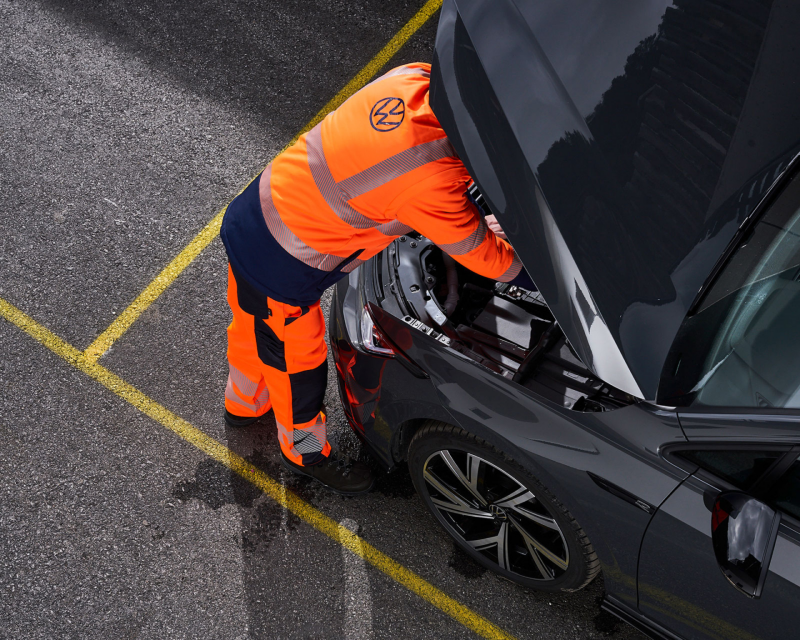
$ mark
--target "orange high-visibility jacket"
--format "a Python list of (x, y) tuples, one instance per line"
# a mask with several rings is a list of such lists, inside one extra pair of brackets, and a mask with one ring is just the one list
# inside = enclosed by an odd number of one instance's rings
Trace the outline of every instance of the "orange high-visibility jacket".
[(466, 193), (471, 179), (429, 106), (430, 64), (416, 63), (394, 69), (361, 89), (265, 168), (258, 180), (259, 208), (253, 201), (255, 193), (251, 191), (249, 202), (233, 202), (226, 213), (221, 234), (233, 268), (271, 298), (300, 306), (317, 300), (325, 288), (388, 246), (394, 238), (414, 230), (426, 236), (465, 267), (489, 278), (508, 282), (518, 275), (522, 267), (508, 243), (493, 234)]

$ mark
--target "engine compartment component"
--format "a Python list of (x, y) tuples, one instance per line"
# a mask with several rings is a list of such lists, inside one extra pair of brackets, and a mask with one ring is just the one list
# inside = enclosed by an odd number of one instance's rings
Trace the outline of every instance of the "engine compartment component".
[(454, 259), (448, 255), (442, 254), (446, 270), (447, 294), (444, 303), (444, 312), (446, 316), (450, 316), (455, 310), (457, 306), (459, 298), (458, 285), (458, 276), (457, 265)]
[(530, 349), (535, 338), (549, 325), (548, 321), (529, 313), (518, 304), (497, 296), (493, 296), (472, 323), (472, 328), (479, 329), (526, 349)]
[(383, 292), (385, 299), (384, 307), (397, 315), (410, 325), (442, 337), (441, 343), (490, 370), (572, 410), (581, 411), (607, 411), (634, 403), (634, 398), (598, 379), (577, 357), (539, 293), (485, 278), (466, 269), (447, 256), (428, 239), (417, 234), (410, 234), (395, 240), (376, 263), (377, 289)]

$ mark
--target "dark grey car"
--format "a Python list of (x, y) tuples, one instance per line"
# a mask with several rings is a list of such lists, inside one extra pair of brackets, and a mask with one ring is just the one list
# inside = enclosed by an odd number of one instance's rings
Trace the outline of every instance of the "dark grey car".
[(602, 571), (607, 592), (604, 607), (657, 638), (790, 638), (797, 633), (800, 598), (800, 164), (800, 4), (787, 0), (445, 0), (440, 20), (431, 81), (431, 106), (475, 181), (471, 194), (484, 211), (496, 214), (539, 291), (489, 281), (460, 267), (423, 236), (406, 235), (337, 285), (330, 330), (344, 408), (355, 431), (388, 469), (407, 461), (416, 488), (437, 521), (474, 560), (527, 587), (546, 590), (578, 590)]

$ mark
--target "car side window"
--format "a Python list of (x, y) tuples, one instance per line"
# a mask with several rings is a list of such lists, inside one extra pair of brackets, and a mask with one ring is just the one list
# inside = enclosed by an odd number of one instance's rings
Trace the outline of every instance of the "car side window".
[(661, 380), (660, 401), (683, 406), (788, 408), (800, 408), (800, 177), (796, 174), (734, 250), (701, 301), (696, 311), (685, 320), (673, 347)]
[(690, 451), (681, 451), (678, 455), (743, 491), (748, 491), (784, 452), (776, 450), (753, 451), (735, 450), (692, 450)]
[(795, 460), (789, 469), (776, 483), (771, 489), (769, 493), (768, 502), (774, 507), (800, 520), (800, 460)]

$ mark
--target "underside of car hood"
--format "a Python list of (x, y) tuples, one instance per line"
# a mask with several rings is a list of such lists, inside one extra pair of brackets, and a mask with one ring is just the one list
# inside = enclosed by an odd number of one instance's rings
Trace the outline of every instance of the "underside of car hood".
[(658, 384), (666, 356), (689, 307), (742, 222), (783, 169), (800, 140), (796, 105), (800, 103), (800, 59), (792, 40), (799, 27), (800, 8), (791, 0), (738, 4), (723, 11), (713, 3), (642, 0), (635, 2), (599, 0), (444, 0), (436, 43), (430, 93), (432, 108), (578, 355), (602, 380), (639, 398), (657, 400)]

